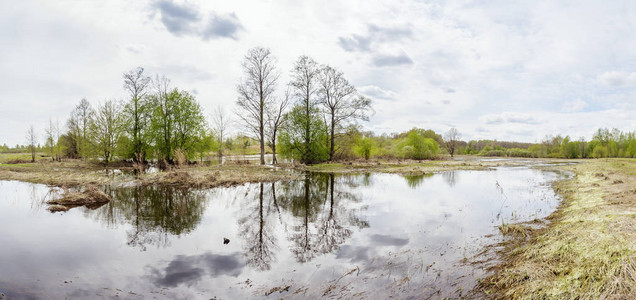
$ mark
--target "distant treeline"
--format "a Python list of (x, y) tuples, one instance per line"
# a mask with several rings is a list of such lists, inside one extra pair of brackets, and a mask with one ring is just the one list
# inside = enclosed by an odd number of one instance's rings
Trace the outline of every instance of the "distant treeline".
[(435, 159), (447, 154), (519, 157), (585, 158), (620, 157), (636, 157), (635, 132), (622, 132), (617, 129), (598, 129), (589, 142), (583, 139), (574, 140), (567, 136), (548, 136), (538, 143), (505, 142), (493, 140), (462, 141), (460, 132), (454, 127), (442, 134), (429, 129), (416, 128), (400, 133), (379, 135), (361, 131), (357, 121), (367, 120), (372, 109), (372, 100), (360, 94), (354, 86), (347, 81), (342, 72), (328, 65), (321, 64), (306, 56), (299, 56), (290, 73), (290, 81), (282, 93), (276, 89), (280, 75), (275, 58), (268, 48), (256, 47), (249, 50), (242, 63), (243, 75), (238, 84), (235, 117), (239, 119), (240, 133), (232, 137), (227, 136), (228, 127), (233, 123), (220, 106), (213, 114), (212, 124), (208, 124), (199, 102), (190, 92), (173, 87), (169, 79), (157, 75), (153, 78), (145, 74), (141, 67), (123, 74), (123, 87), (128, 93), (127, 99), (122, 101), (108, 100), (94, 106), (83, 98), (71, 112), (64, 128), (57, 122), (50, 121), (42, 137), (38, 137), (32, 125), (27, 132), (27, 146), (0, 146), (0, 152), (30, 152), (35, 162), (35, 151), (45, 152), (55, 159), (68, 158), (95, 159), (107, 163), (113, 159), (130, 160), (138, 163), (153, 160), (162, 164), (180, 164), (204, 158), (213, 151), (222, 156), (224, 149), (236, 154), (260, 154), (263, 165), (265, 153), (272, 153), (275, 164), (277, 149), (282, 156), (306, 163), (362, 158), (411, 159)]

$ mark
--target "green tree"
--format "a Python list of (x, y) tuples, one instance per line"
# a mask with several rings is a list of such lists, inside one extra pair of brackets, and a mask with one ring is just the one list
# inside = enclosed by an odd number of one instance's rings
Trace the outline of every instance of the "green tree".
[[(319, 157), (319, 155), (320, 149), (312, 149), (312, 146), (318, 146), (315, 140), (311, 138), (317, 136), (317, 128), (311, 127), (317, 123), (315, 115), (319, 112), (315, 108), (316, 101), (315, 96), (318, 90), (318, 82), (319, 71), (318, 64), (311, 58), (307, 56), (301, 56), (293, 66), (290, 85), (293, 90), (294, 96), (298, 98), (298, 107), (293, 109), (294, 113), (290, 115), (294, 121), (305, 122), (301, 124), (287, 124), (294, 129), (294, 147), (296, 152), (301, 151), (296, 144), (298, 141), (295, 135), (299, 133), (296, 127), (302, 124), (302, 129), (301, 134), (303, 151), (302, 149), (300, 157), (312, 160)], [(303, 159), (303, 162), (311, 162)], [(286, 137), (292, 137), (291, 134)], [(321, 149), (325, 146), (319, 146)], [(303, 115), (298, 115), (302, 112)]]
[(145, 160), (145, 157), (148, 146), (147, 133), (151, 113), (151, 106), (146, 97), (151, 81), (150, 77), (146, 76), (143, 68), (139, 67), (135, 69), (123, 74), (124, 82), (124, 88), (128, 91), (130, 98), (123, 111), (125, 118), (125, 128), (130, 138), (129, 152), (128, 156), (137, 162)]
[(207, 126), (200, 105), (190, 93), (174, 89), (163, 96), (153, 95), (153, 113), (151, 119), (151, 133), (155, 142), (155, 147), (160, 157), (171, 163), (174, 162), (173, 158), (174, 152), (178, 150), (186, 154), (187, 159), (195, 158), (196, 152), (195, 144), (206, 134)]
[(201, 163), (207, 154), (211, 151), (215, 150), (218, 146), (218, 145), (214, 136), (211, 132), (203, 132), (201, 135), (196, 137), (195, 143), (194, 147), (200, 159)]
[(423, 130), (417, 129), (411, 129), (408, 133), (404, 139), (400, 144), (400, 151), (403, 157), (413, 159), (419, 160), (426, 159), (431, 159), (435, 157), (438, 153), (440, 148), (438, 143), (434, 139), (426, 137)]
[(357, 149), (358, 154), (362, 156), (367, 160), (370, 158), (372, 151), (374, 147), (374, 140), (368, 137), (363, 137), (359, 142)]
[[(280, 152), (283, 156), (293, 158), (301, 161), (304, 163), (315, 163), (327, 160), (329, 156), (327, 145), (328, 137), (326, 133), (326, 125), (315, 108), (310, 111), (309, 118), (307, 120), (306, 109), (304, 105), (296, 105), (285, 116), (286, 120), (279, 136), (278, 143), (280, 148)], [(309, 124), (310, 131), (308, 137), (306, 133), (307, 124)]]
[(99, 105), (96, 112), (90, 127), (90, 131), (94, 141), (94, 145), (98, 154), (106, 166), (111, 161), (115, 153), (123, 131), (123, 124), (121, 116), (121, 108), (115, 101), (110, 100)]

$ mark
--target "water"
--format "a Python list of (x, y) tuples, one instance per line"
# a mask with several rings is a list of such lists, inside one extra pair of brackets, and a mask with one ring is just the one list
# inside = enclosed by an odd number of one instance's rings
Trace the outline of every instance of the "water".
[(354, 297), (371, 298), (415, 298), (457, 296), (473, 287), (477, 280), (486, 275), (483, 264), (474, 264), (485, 246), (501, 240), (497, 226), (505, 223), (527, 221), (547, 216), (560, 202), (549, 184), (562, 176), (555, 173), (516, 167), (484, 171), (456, 171), (424, 176), (403, 176), (392, 174), (345, 175), (311, 174), (298, 181), (248, 184), (237, 187), (187, 191), (163, 187), (105, 189), (115, 200), (97, 209), (76, 208), (64, 213), (49, 213), (42, 201), (52, 197), (47, 186), (0, 180), (0, 291), (11, 299), (110, 298), (126, 299), (159, 298), (197, 299)]

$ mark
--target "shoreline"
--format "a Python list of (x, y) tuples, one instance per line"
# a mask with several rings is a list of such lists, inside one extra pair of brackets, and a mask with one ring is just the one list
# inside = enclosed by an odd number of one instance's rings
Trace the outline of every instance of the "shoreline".
[(567, 162), (569, 160), (557, 159), (509, 159), (462, 156), (454, 159), (442, 160), (382, 160), (330, 162), (312, 165), (282, 164), (275, 166), (232, 161), (222, 165), (188, 165), (166, 171), (147, 173), (136, 176), (132, 174), (133, 168), (131, 163), (115, 162), (107, 168), (96, 162), (89, 162), (78, 160), (66, 160), (61, 162), (39, 161), (34, 163), (0, 164), (0, 180), (15, 180), (60, 187), (64, 186), (69, 187), (86, 185), (139, 186), (158, 184), (183, 187), (206, 188), (229, 186), (251, 182), (266, 182), (295, 179), (304, 172), (314, 172), (344, 174), (379, 173), (418, 175), (457, 170), (480, 170), (504, 166), (523, 166), (531, 164), (551, 164)]
[(558, 208), (547, 218), (547, 226), (536, 229), (526, 224), (514, 224), (516, 231), (524, 234), (508, 235), (506, 240), (498, 245), (497, 258), (501, 261), (490, 269), (492, 275), (481, 281), (477, 288), (477, 292), (488, 298), (501, 299), (570, 298), (607, 298), (624, 299), (636, 297), (636, 216), (636, 159), (603, 159), (599, 160), (585, 160), (582, 164), (557, 166), (550, 169), (574, 172), (574, 177), (555, 182), (552, 187), (563, 199)]

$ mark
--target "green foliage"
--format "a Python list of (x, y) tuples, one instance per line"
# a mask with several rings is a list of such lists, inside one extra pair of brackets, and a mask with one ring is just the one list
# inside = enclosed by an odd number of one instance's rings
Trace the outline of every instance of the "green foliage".
[(368, 137), (364, 137), (362, 138), (361, 138), (356, 148), (356, 150), (357, 154), (365, 158), (367, 161), (370, 157), (374, 148), (374, 140)]
[(216, 141), (216, 139), (212, 133), (205, 133), (205, 132), (199, 136), (197, 136), (194, 145), (194, 149), (198, 155), (201, 163), (205, 157), (212, 151), (216, 151), (218, 148), (218, 144)]
[(151, 97), (137, 97), (132, 99), (124, 105), (123, 112), (123, 123), (124, 129), (128, 137), (127, 144), (122, 146), (122, 148), (127, 150), (124, 157), (130, 159), (135, 159), (135, 153), (141, 153), (144, 157), (151, 148), (152, 141), (152, 137), (150, 133), (150, 120), (153, 113), (153, 105)]
[(197, 143), (202, 140), (206, 133), (207, 127), (200, 105), (192, 95), (186, 91), (180, 91), (175, 89), (165, 95), (159, 96), (152, 96), (153, 111), (150, 123), (150, 135), (154, 143), (154, 147), (160, 158), (172, 162), (174, 158), (174, 151), (179, 150), (184, 154), (187, 159), (193, 159), (197, 154)]
[[(323, 120), (319, 117), (317, 109), (312, 109), (310, 115), (310, 120), (307, 120), (304, 106), (296, 105), (285, 115), (286, 121), (278, 138), (279, 149), (282, 156), (299, 160), (305, 163), (315, 163), (325, 161), (329, 158), (327, 127)], [(310, 125), (310, 129), (309, 142), (305, 138), (305, 126), (308, 121)]]
[(362, 156), (356, 151), (362, 137), (362, 134), (359, 129), (357, 125), (349, 125), (341, 134), (337, 134), (335, 138), (335, 150), (334, 159), (353, 159)]
[(419, 129), (413, 129), (408, 132), (406, 136), (402, 142), (400, 142), (399, 151), (400, 155), (404, 158), (414, 159), (418, 160), (429, 159), (433, 159), (439, 152), (440, 148), (438, 142), (431, 138), (427, 137), (426, 131)]

